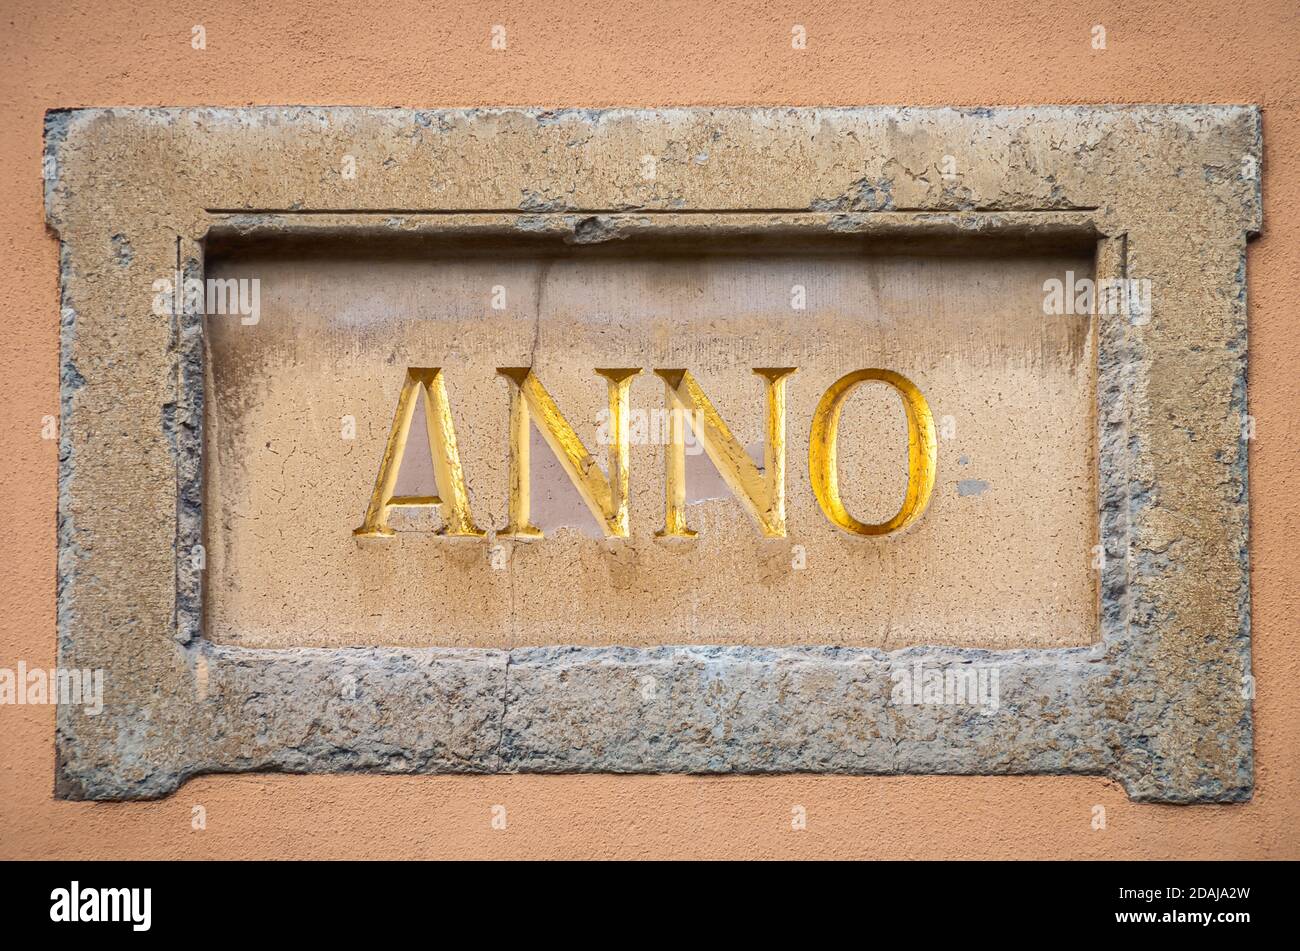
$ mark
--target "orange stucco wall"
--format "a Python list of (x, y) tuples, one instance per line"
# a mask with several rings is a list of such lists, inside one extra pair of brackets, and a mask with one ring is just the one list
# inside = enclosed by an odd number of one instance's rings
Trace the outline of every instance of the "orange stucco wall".
[[(797, 856), (856, 857), (1300, 857), (1300, 553), (1300, 472), (1295, 299), (1300, 287), (1300, 7), (1292, 0), (1156, 0), (1078, 4), (1062, 0), (880, 3), (725, 3), (583, 0), (440, 4), (414, 0), (387, 5), (331, 0), (274, 3), (69, 0), (0, 0), (0, 526), (0, 666), (54, 664), (56, 442), (41, 440), (41, 417), (58, 412), (58, 246), (42, 225), (41, 118), (49, 107), (124, 105), (360, 104), (418, 106), (782, 105), (1193, 102), (1258, 103), (1265, 109), (1264, 234), (1249, 250), (1250, 408), (1258, 427), (1250, 458), (1257, 781), (1255, 800), (1240, 806), (1173, 807), (1130, 804), (1117, 786), (1096, 778), (834, 777), (306, 777), (267, 775), (200, 778), (166, 801), (138, 804), (66, 803), (53, 799), (54, 708), (0, 706), (0, 857)], [(489, 49), (493, 23), (508, 27), (508, 51)], [(789, 49), (793, 24), (808, 29), (808, 50)], [(1106, 26), (1107, 50), (1091, 49), (1092, 25)], [(807, 830), (791, 831), (791, 809), (806, 808)], [(191, 49), (191, 26), (206, 29), (207, 50)], [(492, 829), (491, 808), (506, 806), (507, 830)], [(1092, 830), (1093, 805), (1106, 808), (1107, 829)], [(207, 829), (190, 827), (195, 805), (206, 808)]]

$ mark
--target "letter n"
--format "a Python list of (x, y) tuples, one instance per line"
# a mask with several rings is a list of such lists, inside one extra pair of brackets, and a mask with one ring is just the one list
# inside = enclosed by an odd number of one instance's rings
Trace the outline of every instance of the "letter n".
[(529, 368), (501, 368), (497, 371), (512, 383), (510, 418), (509, 524), (502, 535), (518, 539), (541, 537), (542, 533), (531, 523), (530, 461), (529, 457), (530, 425), (534, 423), (607, 537), (626, 538), (629, 533), (628, 491), (629, 449), (629, 396), (632, 379), (641, 369), (598, 369), (594, 372), (607, 380), (609, 419), (608, 479), (602, 472), (548, 392)]
[(688, 417), (699, 441), (726, 484), (766, 537), (786, 536), (784, 497), (785, 479), (785, 386), (787, 377), (795, 372), (794, 368), (761, 368), (752, 371), (766, 381), (766, 435), (764, 468), (760, 470), (732, 434), (719, 413), (690, 373), (684, 369), (658, 369), (654, 372), (664, 380), (670, 411), (670, 435), (665, 447), (665, 526), (659, 536), (691, 536), (696, 534), (687, 526), (685, 504), (685, 460), (683, 415)]
[[(448, 400), (440, 368), (408, 368), (364, 522), (353, 534), (360, 537), (390, 537), (396, 533), (387, 524), (392, 509), (400, 507), (440, 507), (444, 524), (443, 535), (478, 537), (486, 534), (477, 528), (472, 519)], [(429, 443), (439, 495), (397, 497), (394, 493), (414, 414), (417, 397), (422, 398)]]

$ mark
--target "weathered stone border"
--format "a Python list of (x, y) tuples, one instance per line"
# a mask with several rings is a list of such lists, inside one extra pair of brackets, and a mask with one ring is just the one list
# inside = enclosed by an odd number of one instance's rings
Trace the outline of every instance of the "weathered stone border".
[[(1253, 790), (1245, 443), (1246, 239), (1260, 230), (1260, 113), (1249, 106), (1147, 106), (986, 109), (431, 111), (319, 108), (74, 110), (46, 116), (47, 219), (61, 240), (62, 418), (59, 485), (58, 663), (106, 670), (105, 713), (59, 708), (56, 793), (63, 798), (128, 799), (166, 795), (195, 773), (246, 770), (428, 772), (584, 772), (1088, 773), (1116, 777), (1135, 799), (1169, 802), (1243, 801)], [(1074, 650), (621, 648), (250, 650), (214, 645), (201, 638), (201, 576), (187, 556), (201, 538), (202, 344), (199, 314), (154, 315), (152, 281), (180, 270), (201, 275), (204, 240), (225, 235), (325, 230), (449, 234), (488, 229), (599, 243), (646, 231), (704, 235), (739, 230), (1095, 240), (1100, 274), (1151, 279), (1156, 303), (1149, 323), (1099, 318), (1099, 531), (1107, 556), (1101, 579), (1100, 643)], [(930, 663), (998, 667), (1002, 706), (993, 716), (972, 707), (891, 704), (892, 673), (923, 657)], [(368, 171), (351, 181), (338, 174), (345, 153)], [(658, 158), (654, 181), (640, 177), (645, 154)], [(943, 156), (955, 156), (960, 175), (942, 175)]]

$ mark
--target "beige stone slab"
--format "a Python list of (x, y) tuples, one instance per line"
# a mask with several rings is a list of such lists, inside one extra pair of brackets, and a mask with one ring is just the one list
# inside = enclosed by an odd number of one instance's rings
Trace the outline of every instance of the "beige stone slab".
[[(214, 262), (210, 276), (260, 282), (260, 320), (208, 316), (206, 634), (218, 642), (251, 647), (761, 644), (1072, 646), (1097, 640), (1092, 548), (1095, 542), (1095, 357), (1089, 316), (1043, 314), (1044, 280), (1092, 273), (1087, 257), (827, 253), (700, 254), (552, 252), (507, 249), (431, 259), (355, 248), (314, 255), (306, 251), (234, 253)], [(644, 367), (633, 387), (631, 539), (607, 539), (534, 427), (533, 516), (548, 537), (534, 543), (440, 537), (437, 513), (414, 509), (396, 518), (397, 539), (356, 539), (407, 366), (443, 367), (474, 515), (486, 530), (506, 526), (508, 384), (495, 367), (532, 365), (598, 461), (605, 388), (594, 367)], [(920, 524), (881, 538), (855, 537), (832, 525), (817, 506), (808, 476), (809, 425), (818, 399), (834, 380), (863, 366), (896, 369), (921, 386), (942, 431), (936, 494)], [(763, 458), (763, 389), (753, 367), (797, 366), (788, 387), (787, 538), (764, 538), (702, 453), (687, 454), (690, 541), (655, 539), (663, 523), (663, 387), (653, 367), (689, 367), (759, 465)], [(844, 411), (839, 463), (845, 503), (863, 521), (884, 522), (897, 511), (906, 488), (906, 425), (897, 394), (881, 383), (856, 391)], [(436, 492), (425, 438), (412, 438), (399, 481), (400, 493)], [(791, 308), (795, 287), (804, 287), (805, 309)], [(342, 438), (346, 417), (355, 419), (356, 439)]]

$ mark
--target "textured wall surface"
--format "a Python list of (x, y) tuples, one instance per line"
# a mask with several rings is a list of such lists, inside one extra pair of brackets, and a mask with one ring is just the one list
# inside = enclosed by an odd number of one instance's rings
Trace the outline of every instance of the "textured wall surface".
[[(1286, 716), (1298, 703), (1295, 559), (1288, 551), (1296, 522), (1294, 428), (1296, 342), (1287, 325), (1297, 254), (1297, 187), (1289, 181), (1297, 150), (1295, 52), (1300, 26), (1293, 3), (1271, 2), (1234, 9), (1155, 3), (1078, 12), (1061, 4), (1025, 11), (992, 2), (963, 13), (941, 5), (895, 13), (819, 4), (790, 11), (768, 5), (697, 11), (694, 5), (499, 10), (490, 20), (472, 12), (431, 14), (422, 6), (366, 14), (344, 4), (314, 4), (292, 13), (224, 15), (208, 4), (193, 11), (64, 4), (60, 13), (1, 12), (0, 152), (6, 167), (0, 288), (11, 312), (0, 345), (3, 505), (0, 665), (53, 663), (56, 443), (40, 439), (41, 418), (58, 411), (57, 247), (42, 228), (40, 175), (41, 117), (46, 108), (85, 105), (341, 103), (435, 106), (498, 104), (576, 105), (1125, 102), (1251, 102), (1264, 107), (1265, 234), (1250, 249), (1251, 410), (1258, 428), (1251, 455), (1254, 652), (1257, 772), (1255, 799), (1247, 805), (1182, 808), (1129, 804), (1117, 786), (1092, 778), (276, 777), (214, 777), (197, 780), (163, 803), (120, 805), (56, 803), (52, 798), (54, 716), (51, 707), (0, 707), (0, 855), (677, 855), (1080, 856), (1297, 855), (1300, 730)], [(508, 25), (509, 50), (489, 49), (491, 23)], [(807, 26), (808, 50), (789, 50), (790, 26)], [(1107, 27), (1107, 50), (1093, 50), (1089, 30), (1095, 22)], [(194, 23), (206, 27), (207, 50), (189, 46)], [(508, 810), (508, 830), (491, 828), (492, 806)], [(806, 809), (808, 830), (791, 832), (791, 810)], [(1106, 830), (1090, 828), (1096, 804), (1107, 809)], [(206, 808), (207, 829), (190, 828), (195, 805)]]

